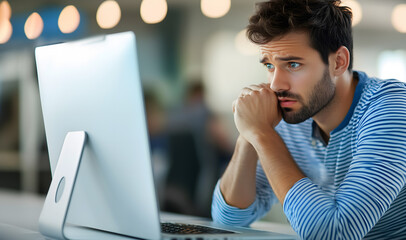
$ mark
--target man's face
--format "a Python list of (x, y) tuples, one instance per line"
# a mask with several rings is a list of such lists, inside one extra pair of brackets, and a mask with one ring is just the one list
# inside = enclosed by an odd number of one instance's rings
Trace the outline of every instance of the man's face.
[(328, 66), (322, 60), (319, 53), (310, 46), (309, 38), (307, 34), (303, 33), (289, 33), (278, 39), (270, 41), (266, 44), (260, 46), (261, 59), (261, 63), (265, 65), (269, 73), (269, 80), (271, 88), (277, 95), (284, 120), (289, 123), (300, 123), (315, 115), (330, 103), (334, 96), (335, 92), (335, 86), (331, 79)]

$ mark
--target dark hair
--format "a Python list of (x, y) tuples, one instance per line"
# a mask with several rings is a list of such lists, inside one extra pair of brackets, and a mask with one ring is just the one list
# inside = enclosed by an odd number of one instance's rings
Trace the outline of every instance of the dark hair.
[(297, 31), (304, 31), (309, 33), (311, 47), (319, 52), (324, 63), (328, 64), (328, 55), (333, 52), (337, 51), (341, 46), (345, 46), (350, 52), (350, 61), (348, 69), (352, 71), (353, 58), (352, 17), (352, 13), (350, 8), (344, 6), (340, 6), (341, 0), (268, 0), (270, 1), (258, 3), (256, 12), (249, 20), (249, 24), (247, 28), (247, 36), (253, 42), (259, 44), (265, 44), (277, 37), (280, 37), (290, 32)]

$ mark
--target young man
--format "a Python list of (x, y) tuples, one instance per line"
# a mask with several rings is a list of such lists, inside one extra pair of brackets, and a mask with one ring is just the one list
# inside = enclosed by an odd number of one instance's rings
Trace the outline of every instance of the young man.
[(248, 37), (260, 47), (261, 62), (269, 73), (269, 83), (245, 87), (233, 104), (234, 120), (240, 135), (237, 141), (235, 151), (227, 169), (215, 189), (212, 206), (212, 216), (215, 221), (236, 225), (248, 225), (266, 214), (270, 207), (279, 200), (283, 205), (284, 211), (293, 228), (302, 239), (406, 239), (406, 192), (404, 188), (406, 180), (406, 85), (398, 81), (370, 78), (365, 73), (352, 70), (352, 46), (351, 13), (348, 8), (339, 6), (340, 0), (271, 0), (260, 4), (248, 27)]

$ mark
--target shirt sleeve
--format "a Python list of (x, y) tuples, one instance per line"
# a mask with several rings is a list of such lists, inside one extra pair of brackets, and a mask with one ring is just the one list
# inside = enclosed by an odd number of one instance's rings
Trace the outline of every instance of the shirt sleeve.
[(404, 90), (398, 93), (387, 95), (374, 100), (358, 122), (358, 133), (353, 145), (355, 149), (352, 161), (346, 176), (333, 197), (328, 195), (308, 178), (301, 179), (289, 190), (285, 198), (283, 209), (293, 228), (302, 239), (361, 239), (366, 235), (386, 212), (405, 185), (406, 178), (406, 94)]
[(265, 215), (270, 209), (272, 205), (278, 201), (272, 190), (261, 166), (258, 161), (256, 180), (256, 199), (248, 208), (242, 209), (229, 205), (225, 201), (220, 189), (220, 184), (221, 178), (218, 182), (214, 190), (213, 198), (212, 203), (212, 207), (211, 211), (213, 220), (220, 223), (229, 225), (242, 226), (248, 226), (252, 223)]

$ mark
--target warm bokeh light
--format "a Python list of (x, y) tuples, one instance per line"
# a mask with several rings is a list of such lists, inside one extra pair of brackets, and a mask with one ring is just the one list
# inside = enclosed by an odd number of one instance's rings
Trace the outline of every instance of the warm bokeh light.
[(36, 12), (34, 12), (28, 17), (25, 23), (24, 28), (25, 35), (26, 35), (28, 39), (34, 39), (38, 38), (41, 34), (43, 30), (43, 25), (44, 27), (43, 21), (40, 15)]
[(201, 0), (201, 10), (204, 15), (210, 18), (218, 18), (222, 17), (228, 13), (231, 7), (231, 0)]
[(0, 18), (9, 20), (11, 17), (11, 8), (8, 2), (9, 1), (2, 1), (0, 4)]
[(116, 26), (119, 22), (121, 18), (121, 10), (119, 5), (116, 1), (112, 0), (107, 0), (102, 3), (99, 7), (96, 14), (96, 19), (99, 26), (104, 29), (110, 29)]
[(355, 0), (342, 0), (341, 6), (342, 5), (347, 6), (351, 8), (353, 14), (352, 25), (353, 26), (359, 24), (362, 19), (362, 8), (360, 4), (360, 3)]
[(168, 9), (168, 6), (166, 0), (142, 0), (140, 11), (141, 17), (145, 23), (151, 24), (155, 24), (161, 22), (166, 17)]
[(398, 4), (394, 9), (392, 13), (392, 18), (391, 16), (392, 23), (393, 25), (396, 30), (402, 33), (406, 33), (406, 4)]
[(250, 41), (249, 40), (246, 35), (246, 30), (242, 30), (236, 35), (235, 42), (235, 46), (238, 52), (242, 54), (243, 55), (248, 55), (246, 56), (254, 55), (258, 54), (258, 49), (257, 45), (256, 45)]
[(58, 22), (58, 26), (61, 32), (66, 34), (74, 32), (78, 27), (80, 22), (80, 16), (79, 12), (75, 6), (71, 5), (64, 7), (59, 16)]
[(12, 34), (12, 26), (9, 20), (5, 18), (1, 18), (0, 21), (0, 44), (3, 44), (7, 42), (10, 38)]

